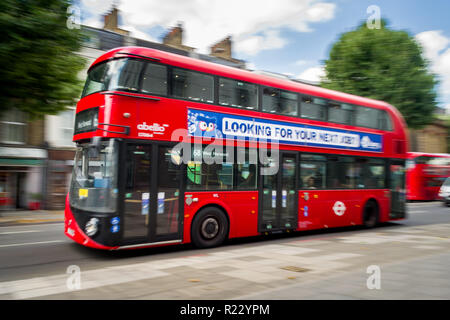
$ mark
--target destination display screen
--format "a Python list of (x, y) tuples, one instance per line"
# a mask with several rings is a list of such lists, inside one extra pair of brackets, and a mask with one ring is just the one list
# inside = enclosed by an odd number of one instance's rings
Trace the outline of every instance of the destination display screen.
[(98, 108), (92, 108), (79, 112), (76, 116), (75, 123), (74, 134), (77, 134), (87, 132), (94, 131), (97, 129), (98, 123)]

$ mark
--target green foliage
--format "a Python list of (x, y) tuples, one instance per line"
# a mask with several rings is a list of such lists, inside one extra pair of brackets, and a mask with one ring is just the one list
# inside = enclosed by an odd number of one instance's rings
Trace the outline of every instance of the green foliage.
[(55, 114), (65, 109), (66, 106), (73, 105), (80, 94), (82, 82), (78, 79), (78, 73), (84, 68), (85, 60), (73, 53), (80, 49), (81, 43), (81, 34), (79, 30), (67, 28), (66, 22), (68, 17), (67, 9), (70, 4), (68, 0), (1, 0), (0, 5), (0, 113), (12, 108), (16, 108), (26, 112), (33, 117), (41, 117), (45, 114)]
[(420, 128), (433, 121), (433, 112), (436, 106), (435, 76), (428, 71), (428, 62), (422, 58), (422, 49), (415, 39), (406, 32), (387, 29), (387, 24), (384, 20), (380, 29), (368, 29), (365, 23), (361, 25), (355, 30), (342, 34), (338, 40), (332, 47), (329, 58), (325, 63), (326, 80), (322, 81), (322, 86), (328, 88), (370, 98), (386, 101), (397, 108), (403, 115), (409, 127), (414, 128)]

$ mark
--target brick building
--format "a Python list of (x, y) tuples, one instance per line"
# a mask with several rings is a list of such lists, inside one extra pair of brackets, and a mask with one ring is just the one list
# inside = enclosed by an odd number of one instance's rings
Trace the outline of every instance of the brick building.
[(410, 151), (416, 152), (433, 153), (448, 153), (447, 144), (449, 132), (448, 131), (448, 127), (443, 120), (435, 120), (433, 123), (419, 130), (410, 130), (410, 143), (409, 145)]

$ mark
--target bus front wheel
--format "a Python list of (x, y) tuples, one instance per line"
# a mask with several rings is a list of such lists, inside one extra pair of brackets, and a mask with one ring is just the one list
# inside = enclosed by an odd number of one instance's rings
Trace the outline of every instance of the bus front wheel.
[(368, 228), (372, 228), (376, 226), (378, 223), (379, 216), (379, 212), (377, 203), (373, 200), (369, 200), (366, 204), (364, 208), (363, 215), (363, 223), (364, 227)]
[(216, 207), (208, 207), (199, 211), (196, 215), (192, 224), (191, 235), (192, 241), (197, 248), (208, 248), (218, 246), (223, 243), (227, 236), (228, 232), (228, 221), (223, 211)]

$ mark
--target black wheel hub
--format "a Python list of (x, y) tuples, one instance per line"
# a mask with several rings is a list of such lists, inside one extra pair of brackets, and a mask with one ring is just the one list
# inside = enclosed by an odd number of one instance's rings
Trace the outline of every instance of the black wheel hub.
[(201, 235), (206, 239), (212, 239), (217, 236), (219, 229), (219, 224), (217, 220), (213, 217), (208, 217), (202, 222), (201, 227)]

